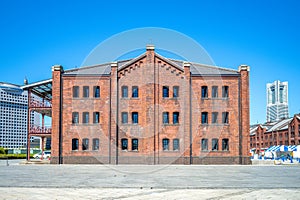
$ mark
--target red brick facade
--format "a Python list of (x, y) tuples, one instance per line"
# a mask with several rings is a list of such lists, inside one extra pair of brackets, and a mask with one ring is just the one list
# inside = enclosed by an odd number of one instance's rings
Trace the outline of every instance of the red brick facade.
[[(112, 63), (108, 66), (102, 65), (64, 71), (60, 68), (53, 68), (53, 100), (52, 123), (53, 127), (52, 140), (52, 163), (93, 163), (116, 164), (221, 164), (249, 164), (249, 67), (243, 65), (237, 71), (167, 59), (155, 53), (153, 46), (148, 46), (146, 53), (127, 62)], [(99, 98), (94, 86), (99, 86)]]
[(258, 152), (265, 149), (269, 148), (270, 146), (285, 145), (287, 146), (292, 145), (300, 145), (300, 115), (296, 114), (293, 118), (285, 119), (282, 120), (278, 122), (273, 123), (269, 123), (261, 125), (258, 125), (252, 128), (252, 132), (250, 134), (250, 148), (255, 151)]

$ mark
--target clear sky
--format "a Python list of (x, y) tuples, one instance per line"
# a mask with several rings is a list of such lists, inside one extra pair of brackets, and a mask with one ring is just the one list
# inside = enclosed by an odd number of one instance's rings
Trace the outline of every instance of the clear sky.
[(67, 69), (79, 66), (94, 47), (111, 36), (130, 29), (146, 27), (161, 27), (175, 30), (187, 35), (195, 40), (203, 46), (213, 59), (216, 64), (223, 67), (237, 69), (240, 64), (248, 64), (251, 68), (250, 74), (251, 110), (251, 123), (266, 122), (266, 83), (277, 80), (289, 82), (289, 111), (291, 116), (295, 113), (300, 113), (299, 67), (300, 63), (300, 1), (294, 0), (281, 1), (277, 0), (268, 1), (256, 0), (247, 1), (235, 0), (210, 0), (203, 1), (199, 0), (191, 1), (160, 0), (142, 1), (138, 0), (114, 1), (87, 0), (83, 1), (57, 1), (53, 0), (31, 1), (0, 0), (0, 45), (1, 65), (0, 82), (8, 82), (22, 85), (25, 75), (30, 82), (51, 78), (51, 66), (55, 64), (61, 64)]

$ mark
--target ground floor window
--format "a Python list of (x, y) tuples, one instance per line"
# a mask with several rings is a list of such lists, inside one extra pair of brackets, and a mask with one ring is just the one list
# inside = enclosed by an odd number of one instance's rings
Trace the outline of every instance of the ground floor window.
[(121, 146), (122, 150), (128, 150), (128, 139), (121, 139)]
[(163, 151), (168, 151), (169, 149), (169, 139), (166, 139), (166, 138), (162, 140), (163, 147)]
[(203, 151), (207, 151), (208, 149), (208, 139), (205, 139), (205, 138), (201, 140), (201, 150)]
[(178, 151), (179, 149), (179, 139), (173, 139), (173, 151)]
[(218, 139), (212, 139), (212, 151), (218, 151), (219, 147), (218, 149)]
[(138, 139), (132, 139), (132, 151), (138, 151)]
[(72, 150), (78, 150), (79, 144), (79, 142), (77, 138), (73, 138), (72, 141)]
[(88, 150), (89, 148), (89, 139), (85, 138), (82, 140), (82, 150)]
[(225, 151), (229, 151), (229, 139), (225, 138), (226, 139), (222, 139), (222, 150)]
[(98, 138), (94, 138), (93, 141), (93, 145), (92, 149), (95, 150), (99, 150), (99, 139)]

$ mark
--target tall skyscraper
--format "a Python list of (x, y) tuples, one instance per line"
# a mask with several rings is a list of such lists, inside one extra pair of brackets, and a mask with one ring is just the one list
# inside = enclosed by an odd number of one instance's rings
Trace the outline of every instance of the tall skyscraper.
[(267, 85), (267, 122), (272, 122), (277, 121), (284, 118), (288, 118), (289, 117), (288, 106), (288, 82), (281, 82), (278, 80), (270, 84), (269, 82)]
[[(23, 91), (18, 85), (7, 83), (0, 82), (0, 146), (6, 148), (16, 148), (23, 147), (27, 145), (27, 120), (28, 116), (27, 112), (28, 102), (28, 95), (27, 91)], [(40, 118), (38, 114), (33, 111), (30, 115), (30, 119), (33, 124), (39, 123)]]

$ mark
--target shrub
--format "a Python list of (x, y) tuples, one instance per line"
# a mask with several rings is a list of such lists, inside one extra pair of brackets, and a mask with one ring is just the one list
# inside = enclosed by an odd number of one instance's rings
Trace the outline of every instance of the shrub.
[(2, 147), (0, 147), (0, 154), (6, 154), (6, 152), (4, 148)]

